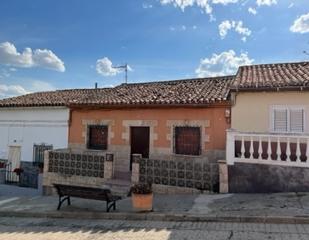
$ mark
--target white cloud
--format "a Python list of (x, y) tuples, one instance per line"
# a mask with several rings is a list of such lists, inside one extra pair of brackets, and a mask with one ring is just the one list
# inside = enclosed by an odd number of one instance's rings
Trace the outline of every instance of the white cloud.
[(294, 3), (290, 3), (288, 7), (288, 8), (292, 8), (294, 5)]
[(309, 32), (309, 13), (302, 15), (294, 21), (293, 25), (290, 27), (290, 31), (297, 33), (301, 33), (301, 34)]
[(170, 31), (175, 31), (177, 29), (175, 27), (171, 26), (170, 25), (170, 29), (169, 27)]
[(163, 6), (164, 5), (172, 4), (174, 7), (179, 8), (183, 11), (187, 8), (190, 7), (197, 7), (201, 8), (202, 12), (206, 13), (206, 14), (210, 15), (210, 21), (214, 21), (215, 19), (212, 14), (213, 9), (212, 5), (217, 4), (226, 5), (232, 3), (237, 3), (241, 1), (242, 0), (160, 0), (160, 2)]
[(170, 26), (169, 29), (170, 31), (175, 32), (180, 32), (192, 30), (197, 30), (198, 27), (195, 25), (189, 26), (183, 25), (180, 25), (176, 26)]
[(233, 49), (228, 51), (226, 51), (219, 54), (214, 54), (209, 58), (205, 58), (200, 60), (200, 63), (198, 67), (195, 71), (199, 78), (200, 77), (206, 77), (221, 76), (235, 74), (239, 66), (244, 65), (251, 65), (255, 59), (251, 59), (248, 55), (248, 53), (241, 53), (241, 54), (237, 56)]
[(160, 0), (161, 4), (163, 5), (172, 4), (176, 7), (180, 8), (183, 11), (186, 9), (184, 8), (196, 6), (201, 8), (205, 13), (210, 14), (212, 13), (212, 8), (210, 4), (211, 2), (211, 0)]
[(97, 73), (98, 73), (104, 76), (113, 76), (120, 72), (120, 69), (113, 68), (113, 65), (111, 61), (106, 57), (97, 60), (96, 65), (96, 69)]
[(0, 99), (3, 98), (5, 98), (12, 97), (29, 93), (29, 92), (25, 90), (22, 86), (18, 85), (10, 85), (0, 84)]
[(13, 85), (0, 84), (0, 99), (5, 98), (13, 97), (21, 95), (28, 94), (34, 92), (51, 91), (55, 90), (55, 87), (49, 83), (44, 81), (35, 80), (31, 80), (30, 84), (27, 85), (27, 87), (17, 84), (16, 85), (12, 84)]
[(30, 89), (29, 87), (28, 91), (33, 92), (50, 91), (54, 91), (55, 89), (55, 87), (51, 84), (47, 82), (43, 81), (35, 80), (31, 83)]
[(212, 3), (217, 4), (221, 4), (226, 5), (230, 3), (236, 3), (240, 1), (238, 0), (212, 0)]
[[(113, 67), (113, 62), (112, 64), (111, 60), (106, 57), (97, 60), (96, 65), (96, 70), (100, 75), (107, 76), (114, 76), (119, 73), (122, 72), (122, 69), (116, 68)], [(127, 69), (128, 67), (128, 71), (133, 71), (133, 70), (128, 64)]]
[(144, 9), (148, 9), (153, 8), (153, 5), (147, 3), (143, 3), (142, 6)]
[(219, 33), (222, 39), (225, 38), (225, 37), (230, 29), (232, 28), (232, 25), (229, 20), (224, 20), (226, 21), (222, 21), (218, 27), (219, 29)]
[(248, 10), (248, 12), (254, 15), (258, 14), (257, 13), (257, 10), (255, 8), (251, 7), (249, 7)]
[(0, 69), (0, 79), (3, 78), (11, 77), (9, 76), (11, 75), (10, 71), (9, 71), (6, 69)]
[(218, 27), (219, 29), (219, 33), (221, 37), (221, 39), (224, 39), (230, 30), (234, 29), (238, 34), (242, 35), (242, 41), (246, 41), (247, 37), (251, 35), (251, 31), (250, 29), (243, 26), (243, 22), (241, 21), (235, 21), (225, 20), (220, 23)]
[(38, 66), (43, 67), (49, 69), (55, 70), (60, 72), (64, 72), (65, 71), (65, 67), (63, 61), (58, 58), (51, 50), (43, 49), (45, 50), (37, 49), (33, 51), (33, 59), (35, 66)]
[(257, 0), (256, 3), (259, 7), (260, 6), (264, 5), (269, 6), (277, 4), (277, 0)]
[(37, 49), (33, 50), (30, 48), (25, 48), (23, 52), (19, 53), (13, 43), (8, 42), (4, 42), (0, 44), (0, 64), (8, 65), (10, 66), (27, 68), (36, 67), (40, 67), (58, 71), (63, 72), (65, 71), (65, 67), (63, 61), (56, 56), (51, 50), (46, 49), (40, 50), (42, 49)]

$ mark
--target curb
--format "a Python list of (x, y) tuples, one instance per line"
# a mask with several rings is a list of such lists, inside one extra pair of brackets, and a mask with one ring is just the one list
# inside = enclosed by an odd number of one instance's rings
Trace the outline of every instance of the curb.
[(214, 216), (196, 215), (184, 213), (184, 214), (155, 213), (130, 213), (126, 212), (120, 213), (114, 213), (82, 212), (16, 212), (0, 211), (0, 217), (10, 217), (33, 218), (56, 218), (79, 219), (95, 219), (118, 220), (163, 221), (188, 222), (224, 222), (247, 223), (289, 224), (309, 224), (309, 216), (250, 216), (246, 217), (242, 216)]

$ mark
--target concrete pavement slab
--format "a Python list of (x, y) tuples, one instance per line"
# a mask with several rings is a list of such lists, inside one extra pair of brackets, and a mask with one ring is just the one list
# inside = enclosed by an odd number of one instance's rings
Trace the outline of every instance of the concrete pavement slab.
[[(187, 194), (179, 195), (168, 195), (154, 194), (154, 211), (149, 213), (137, 213), (132, 209), (131, 198), (125, 198), (118, 202), (116, 211), (109, 213), (105, 213), (105, 202), (99, 201), (75, 198), (71, 200), (72, 206), (67, 206), (65, 202), (60, 211), (56, 210), (58, 202), (58, 196), (42, 196), (26, 193), (24, 197), (17, 189), (13, 189), (9, 194), (0, 196), (0, 215), (5, 216), (17, 216), (22, 217), (31, 216), (35, 217), (82, 218), (124, 219), (139, 220), (181, 221), (224, 221), (273, 223), (309, 223), (309, 193), (288, 193), (266, 194), (205, 194), (191, 195)], [(0, 184), (0, 192), (4, 192), (2, 186)], [(7, 185), (3, 188), (7, 190)], [(12, 192), (19, 193), (14, 195)], [(13, 188), (17, 187), (9, 186)]]

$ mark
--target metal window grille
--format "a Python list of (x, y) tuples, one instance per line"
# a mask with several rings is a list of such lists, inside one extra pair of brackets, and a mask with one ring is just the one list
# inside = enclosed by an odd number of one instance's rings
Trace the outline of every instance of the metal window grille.
[(107, 150), (108, 140), (108, 126), (100, 125), (92, 125), (88, 127), (88, 147), (89, 149), (102, 150)]
[(47, 150), (51, 150), (53, 149), (53, 145), (49, 145), (42, 143), (44, 144), (34, 144), (33, 147), (33, 162), (36, 163), (44, 163), (44, 152)]
[(200, 127), (175, 127), (174, 137), (175, 137), (175, 154), (192, 155), (200, 155), (201, 151), (201, 138)]

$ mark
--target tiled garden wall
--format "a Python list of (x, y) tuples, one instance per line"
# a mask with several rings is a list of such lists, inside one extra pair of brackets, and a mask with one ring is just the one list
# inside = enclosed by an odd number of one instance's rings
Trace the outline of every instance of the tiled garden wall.
[(112, 178), (113, 172), (113, 154), (100, 151), (73, 151), (70, 149), (65, 149), (61, 150), (57, 150), (45, 152), (44, 163), (43, 188), (44, 194), (49, 195), (54, 193), (53, 184), (58, 183), (58, 184), (75, 185), (89, 187), (102, 187), (102, 186), (106, 180)]
[(219, 176), (218, 163), (215, 162), (211, 163), (204, 161), (195, 161), (191, 159), (185, 160), (162, 160), (144, 159), (140, 159), (139, 164), (139, 182), (144, 183), (148, 183), (165, 185), (179, 187), (194, 188), (207, 191), (214, 192), (218, 192), (219, 188)]
[(100, 155), (87, 154), (77, 153), (70, 153), (49, 151), (49, 157), (48, 172), (58, 173), (60, 174), (74, 176), (72, 175), (78, 176), (97, 177), (104, 178), (104, 156)]

